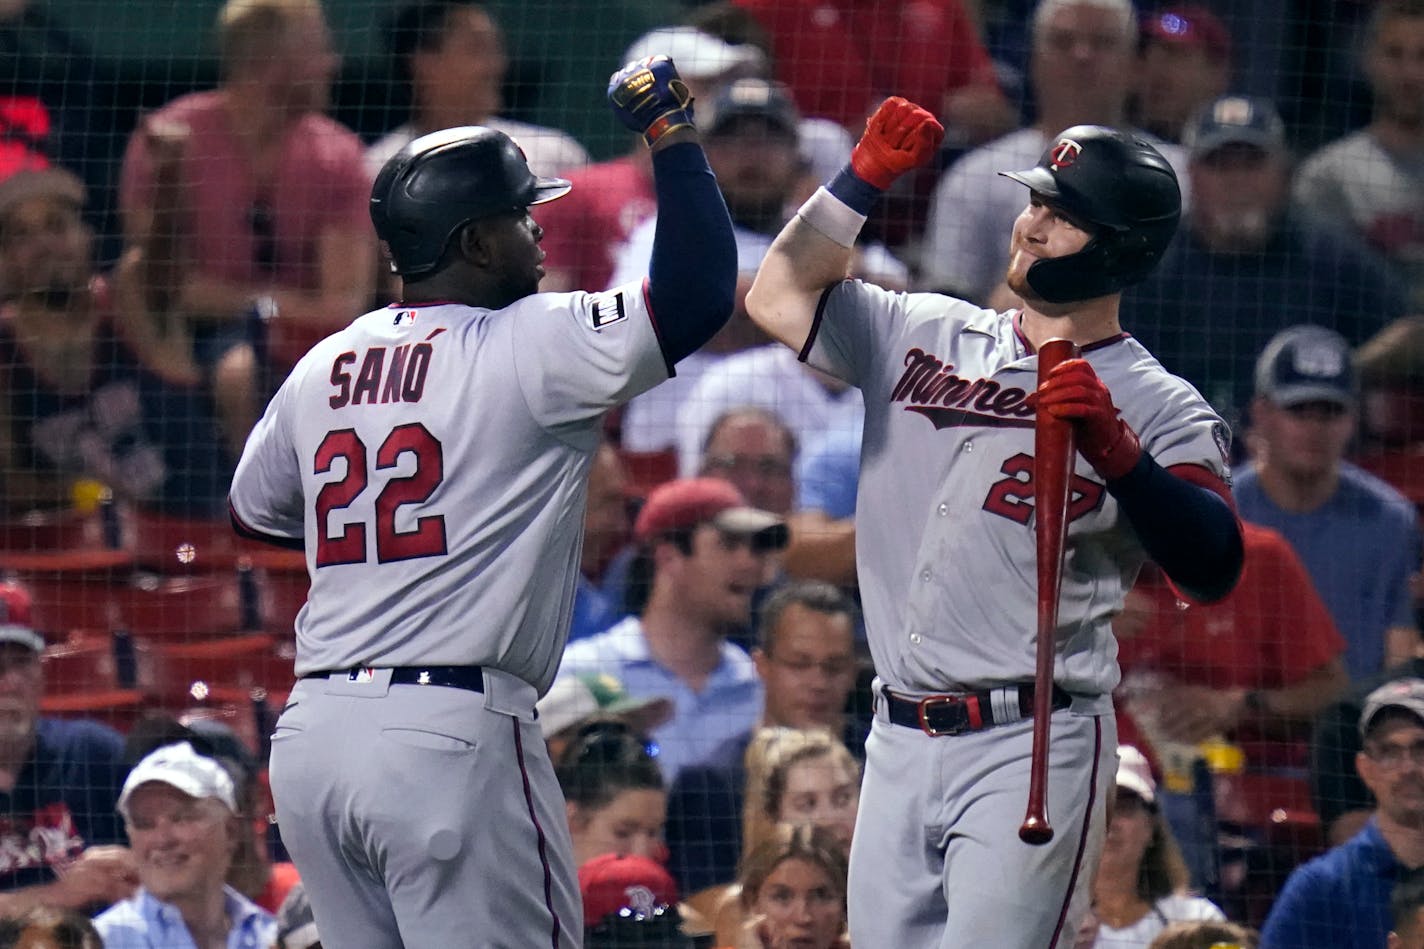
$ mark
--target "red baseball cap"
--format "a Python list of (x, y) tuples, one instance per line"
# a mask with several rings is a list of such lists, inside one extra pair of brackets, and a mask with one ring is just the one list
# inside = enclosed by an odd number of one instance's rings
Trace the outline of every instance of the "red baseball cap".
[(788, 531), (784, 521), (773, 513), (750, 506), (735, 486), (721, 478), (702, 477), (678, 479), (659, 485), (650, 492), (634, 524), (634, 537), (641, 544), (674, 531), (691, 529), (703, 523), (712, 523), (720, 530), (733, 534), (754, 536), (762, 549), (782, 549), (788, 541)]
[(13, 642), (27, 646), (36, 652), (42, 652), (45, 645), (43, 637), (32, 628), (32, 602), (30, 594), (23, 588), (9, 583), (0, 583), (0, 643)]
[(607, 917), (625, 910), (636, 916), (651, 917), (659, 907), (674, 906), (678, 901), (677, 885), (667, 870), (654, 860), (637, 855), (605, 854), (590, 859), (578, 868), (578, 879), (583, 902), (585, 925), (592, 927)]
[(1221, 60), (1229, 59), (1231, 52), (1231, 35), (1224, 23), (1213, 13), (1202, 5), (1184, 4), (1167, 7), (1153, 14), (1143, 22), (1142, 33), (1145, 40), (1177, 45), (1201, 48), (1214, 58)]

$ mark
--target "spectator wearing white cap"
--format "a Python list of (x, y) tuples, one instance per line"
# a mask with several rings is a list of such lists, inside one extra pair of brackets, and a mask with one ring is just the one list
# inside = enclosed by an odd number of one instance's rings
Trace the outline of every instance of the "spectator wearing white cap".
[(1210, 901), (1187, 892), (1188, 872), (1168, 824), (1158, 809), (1156, 783), (1146, 758), (1136, 747), (1119, 746), (1115, 801), (1110, 809), (1111, 818), (1094, 887), (1093, 912), (1089, 927), (1097, 925), (1094, 949), (1143, 949), (1171, 922), (1197, 920), (1226, 920), (1222, 910)]
[(32, 626), (30, 595), (19, 586), (0, 583), (0, 917), (16, 917), (38, 906), (68, 909), (95, 909), (131, 894), (138, 882), (129, 851), (120, 845), (124, 837), (114, 811), (122, 775), (122, 737), (99, 722), (42, 718), (38, 711), (45, 684), (41, 663), (44, 639)]
[(148, 949), (155, 946), (177, 949), (268, 949), (278, 935), (276, 919), (224, 883), (240, 837), (234, 783), (225, 768), (214, 759), (197, 753), (187, 742), (163, 746), (142, 759), (127, 777), (116, 807), (123, 818), (137, 862), (141, 886), (137, 894), (97, 916), (95, 922), (107, 949)]

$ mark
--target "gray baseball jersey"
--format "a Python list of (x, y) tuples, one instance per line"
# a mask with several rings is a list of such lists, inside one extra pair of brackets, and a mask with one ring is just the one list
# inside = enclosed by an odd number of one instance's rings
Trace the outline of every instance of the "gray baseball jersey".
[[(349, 949), (419, 949), (462, 945), (578, 947), (582, 940), (581, 907), (562, 797), (533, 708), (553, 677), (567, 636), (583, 523), (587, 474), (605, 410), (668, 376), (640, 283), (600, 293), (539, 294), (496, 312), (454, 304), (400, 305), (369, 313), (315, 347), (294, 369), (250, 437), (232, 486), (231, 510), (247, 532), (303, 544), (312, 581), (309, 599), (296, 620), (298, 681), (272, 737), (271, 779), (283, 840), (303, 875), (324, 943)], [(442, 666), (477, 666), (458, 688), (433, 679)]]
[[(1146, 554), (1102, 480), (1079, 455), (1072, 478), (1054, 680), (1073, 698), (1053, 714), (1047, 769), (1049, 815), (1058, 833), (1047, 847), (1029, 847), (1015, 835), (1025, 808), (1034, 727), (1027, 718), (956, 736), (937, 736), (891, 721), (881, 687), (908, 698), (938, 693), (991, 690), (996, 716), (1012, 711), (1020, 696), (1013, 686), (1034, 680), (1037, 606), (1033, 481), (1034, 411), (1025, 401), (1037, 385), (1037, 358), (1018, 330), (1013, 313), (996, 313), (941, 295), (895, 293), (850, 280), (826, 290), (802, 358), (860, 388), (864, 396), (865, 420), (856, 508), (858, 572), (870, 645), (878, 675), (877, 700), (851, 862), (850, 925), (853, 944), (925, 949), (954, 945), (992, 945), (999, 949), (1071, 947), (1105, 835), (1105, 802), (1113, 783), (1116, 736), (1109, 695), (1120, 678), (1110, 623)], [(1227, 428), (1190, 385), (1172, 376), (1141, 346), (1124, 333), (1085, 348), (1084, 355), (1108, 387), (1125, 420), (1162, 466), (1197, 465), (1226, 480)]]
[(495, 312), (452, 304), (378, 309), (318, 345), (295, 368), (249, 439), (229, 496), (235, 516), (256, 532), (304, 541), (312, 583), (309, 601), (297, 618), (297, 672), (412, 664), (489, 665), (546, 690), (564, 647), (578, 565), (587, 472), (605, 410), (669, 377), (639, 283), (601, 293), (538, 294)]
[[(865, 403), (865, 425), (857, 506), (857, 561), (876, 671), (891, 688), (909, 693), (983, 687), (1032, 679), (1035, 671), (1036, 581), (1032, 472), (1034, 412), (1023, 401), (1036, 386), (1037, 359), (1018, 332), (1011, 314), (999, 314), (941, 295), (892, 293), (851, 280), (828, 291), (807, 361), (861, 388)], [(1057, 682), (1073, 693), (1107, 696), (1119, 681), (1109, 624), (1146, 556), (1135, 534), (1091, 467), (1079, 455), (1074, 472), (1061, 600)], [(1226, 481), (1227, 426), (1189, 384), (1171, 375), (1127, 334), (1088, 347), (1083, 354), (1108, 387), (1124, 418), (1162, 467), (1194, 463)]]

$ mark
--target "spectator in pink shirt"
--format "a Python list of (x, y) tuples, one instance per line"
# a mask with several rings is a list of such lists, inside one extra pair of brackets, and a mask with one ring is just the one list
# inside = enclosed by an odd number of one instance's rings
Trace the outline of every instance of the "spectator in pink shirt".
[[(210, 371), (219, 398), (249, 400), (252, 414), (258, 409), (249, 384), (246, 391), (229, 380), (252, 378), (238, 341), (246, 338), (245, 319), (255, 310), (267, 317), (267, 357), (279, 379), (311, 344), (345, 324), (351, 313), (366, 310), (374, 291), (375, 241), (368, 215), (369, 181), (362, 165), (363, 146), (353, 133), (325, 115), (331, 81), (339, 62), (318, 0), (228, 0), (217, 19), (223, 78), (217, 90), (181, 96), (150, 117), (131, 139), (124, 160), (120, 199), (127, 242), (152, 245), (155, 230), (169, 228), (168, 245), (181, 250), (173, 306), (192, 324), (197, 361)], [(158, 187), (163, 165), (172, 163), (175, 187)], [(159, 139), (173, 146), (155, 157), (152, 144)]]

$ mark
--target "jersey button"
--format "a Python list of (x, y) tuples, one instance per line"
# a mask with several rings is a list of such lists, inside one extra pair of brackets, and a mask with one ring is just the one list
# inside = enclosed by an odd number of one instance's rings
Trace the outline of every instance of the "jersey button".
[(919, 645), (922, 641), (922, 637), (917, 633), (911, 633), (908, 637), (911, 643), (915, 645)]
[(948, 507), (947, 503), (941, 503), (938, 508), (938, 512), (940, 516), (947, 516), (948, 512)]
[(972, 452), (974, 447), (972, 440), (966, 440), (961, 449), (965, 452)]
[(927, 568), (921, 571), (920, 577), (922, 581), (928, 582), (931, 578), (931, 571)]

